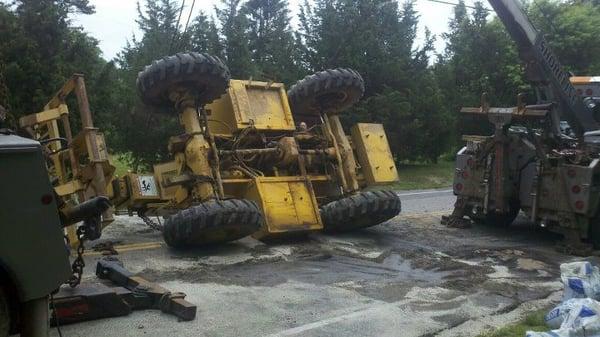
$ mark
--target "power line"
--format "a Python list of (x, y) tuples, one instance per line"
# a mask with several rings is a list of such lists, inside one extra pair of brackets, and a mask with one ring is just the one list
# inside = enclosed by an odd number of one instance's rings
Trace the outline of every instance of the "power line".
[(190, 19), (192, 15), (195, 3), (195, 0), (193, 0), (192, 3), (188, 16), (184, 29), (182, 33), (182, 37), (183, 36), (186, 34)]
[(185, 35), (187, 31), (191, 17), (192, 15), (196, 0), (192, 0), (192, 2), (184, 28), (181, 34), (182, 39), (181, 37), (180, 41), (176, 42), (175, 45), (176, 51), (185, 46)]
[[(428, 1), (436, 3), (444, 4), (454, 6), (460, 5), (459, 4), (447, 1), (439, 0), (426, 0)], [(466, 5), (463, 5), (467, 8), (474, 9), (478, 9), (478, 7), (473, 6), (464, 4)], [(488, 12), (492, 11), (491, 10), (487, 8), (483, 7), (484, 10)]]
[(170, 55), (173, 45), (174, 41), (176, 37), (179, 27), (181, 17), (185, 4), (185, 0), (182, 0), (182, 4), (179, 13), (177, 23), (170, 42), (169, 49), (169, 53)]

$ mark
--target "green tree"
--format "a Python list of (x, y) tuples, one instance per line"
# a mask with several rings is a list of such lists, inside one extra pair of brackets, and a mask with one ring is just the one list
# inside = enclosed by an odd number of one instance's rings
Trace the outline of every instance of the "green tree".
[(434, 71), (441, 88), (444, 102), (451, 112), (453, 122), (451, 128), (455, 133), (456, 142), (460, 143), (458, 136), (464, 133), (490, 133), (490, 127), (487, 123), (480, 120), (472, 121), (459, 115), (460, 108), (464, 106), (480, 106), (482, 93), (487, 92), (491, 105), (498, 106), (511, 106), (516, 104), (516, 95), (520, 92), (529, 92), (529, 87), (523, 79), (523, 70), (520, 64), (514, 44), (506, 32), (502, 24), (498, 19), (488, 20), (489, 13), (480, 1), (475, 3), (475, 8), (469, 13), (463, 1), (460, 1), (449, 23), (449, 31), (442, 36), (446, 41), (446, 49), (444, 54), (439, 56), (437, 63), (434, 67)]
[(225, 47), (225, 60), (234, 78), (246, 78), (255, 77), (258, 73), (257, 67), (252, 61), (247, 31), (248, 29), (248, 21), (245, 15), (240, 12), (241, 0), (222, 0), (220, 7), (215, 7), (216, 14), (221, 26), (221, 33)]
[(190, 38), (191, 50), (199, 52), (204, 52), (222, 58), (223, 56), (223, 46), (220, 38), (218, 29), (213, 18), (209, 18), (202, 10), (196, 17), (192, 25), (189, 30)]
[(249, 47), (253, 63), (258, 69), (260, 78), (285, 82), (290, 83), (297, 80), (300, 75), (294, 58), (295, 52), (295, 45), (293, 33), (289, 23), (290, 21), (288, 5), (287, 1), (283, 0), (249, 0), (244, 4), (241, 12), (246, 16), (248, 24), (247, 32), (249, 40)]
[[(86, 0), (69, 1), (65, 0), (19, 0), (8, 6), (0, 4), (0, 33), (3, 37), (0, 41), (0, 86), (2, 105), (8, 106), (15, 117), (40, 111), (49, 99), (73, 73), (84, 73), (87, 79), (88, 91), (92, 93), (110, 86), (111, 83), (95, 81), (108, 65), (103, 59), (96, 40), (71, 23), (69, 16), (74, 13), (91, 14), (94, 10)], [(105, 101), (94, 101), (93, 112), (105, 110), (106, 105)], [(71, 113), (76, 122), (78, 115), (76, 109), (72, 109)], [(107, 119), (100, 118), (100, 127), (108, 127), (101, 122)], [(73, 128), (77, 131), (79, 123), (74, 123)]]
[(352, 1), (348, 0), (318, 0), (312, 4), (306, 0), (300, 11), (300, 24), (297, 40), (302, 43), (301, 51), (309, 69), (316, 70), (334, 67), (350, 67), (360, 72), (366, 82), (366, 93), (362, 101), (344, 117), (345, 126), (360, 121), (368, 121), (384, 123), (391, 146), (398, 160), (422, 159), (435, 161), (439, 155), (448, 149), (446, 145), (450, 132), (443, 128), (448, 119), (448, 113), (442, 102), (442, 94), (429, 65), (434, 39), (429, 33), (421, 47), (415, 46), (419, 18), (412, 1), (407, 1), (398, 6), (398, 2), (379, 0)]
[(127, 152), (131, 153), (130, 162), (134, 169), (147, 168), (152, 164), (170, 157), (166, 146), (169, 138), (181, 132), (177, 117), (174, 113), (167, 111), (157, 111), (152, 107), (143, 105), (139, 99), (136, 89), (137, 74), (154, 60), (175, 53), (174, 46), (187, 45), (186, 37), (179, 33), (177, 26), (178, 8), (174, 0), (145, 0), (144, 7), (138, 3), (138, 17), (136, 21), (142, 33), (140, 38), (133, 36), (116, 58), (116, 62), (118, 66), (118, 80), (115, 84), (115, 88), (118, 92), (118, 103), (115, 107), (118, 121), (115, 125), (113, 146), (116, 151), (122, 153)]
[(595, 75), (600, 74), (600, 60), (597, 56), (600, 52), (600, 3), (596, 1), (578, 1), (562, 2), (554, 0), (537, 0), (528, 6), (528, 13), (534, 23), (535, 27), (544, 34), (551, 47), (557, 55), (565, 68), (579, 75)]

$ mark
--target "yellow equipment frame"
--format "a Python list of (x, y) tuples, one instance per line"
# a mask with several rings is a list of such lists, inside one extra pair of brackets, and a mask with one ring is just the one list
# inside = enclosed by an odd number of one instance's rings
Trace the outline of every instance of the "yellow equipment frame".
[[(74, 202), (82, 202), (92, 197), (99, 196), (111, 197), (112, 189), (110, 185), (115, 169), (110, 163), (107, 147), (104, 139), (104, 135), (94, 127), (83, 74), (74, 74), (52, 98), (44, 107), (41, 112), (20, 117), (19, 126), (28, 132), (32, 137), (45, 145), (45, 150), (52, 163), (50, 175), (56, 178), (55, 191), (59, 196), (68, 199), (75, 196)], [(72, 92), (76, 95), (81, 121), (81, 130), (74, 138), (69, 120), (69, 109), (66, 103), (66, 99)], [(114, 210), (110, 209), (102, 215), (103, 227), (114, 220)], [(72, 244), (76, 244), (75, 227), (71, 226), (67, 228), (67, 233)], [(86, 162), (81, 162), (79, 158), (86, 158)], [(62, 142), (66, 142), (64, 149)]]

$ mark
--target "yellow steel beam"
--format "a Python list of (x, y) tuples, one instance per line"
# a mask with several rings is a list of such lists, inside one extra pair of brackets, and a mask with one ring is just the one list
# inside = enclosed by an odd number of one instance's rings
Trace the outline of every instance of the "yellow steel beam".
[(329, 121), (329, 125), (337, 144), (337, 149), (341, 157), (341, 161), (344, 177), (347, 183), (347, 192), (357, 191), (359, 188), (356, 171), (357, 167), (353, 152), (347, 137), (343, 130), (339, 116), (335, 115), (327, 117)]
[(85, 186), (78, 180), (73, 180), (66, 183), (56, 186), (55, 189), (56, 193), (60, 196), (64, 196), (76, 193), (85, 189)]
[(54, 108), (63, 103), (66, 96), (67, 96), (75, 89), (78, 78), (83, 78), (83, 74), (73, 74), (71, 77), (46, 105), (44, 108), (46, 110)]
[(69, 113), (68, 108), (65, 104), (61, 104), (54, 108), (50, 109), (46, 109), (42, 112), (31, 114), (24, 116), (19, 119), (19, 123), (21, 127), (27, 127), (36, 125), (60, 119), (62, 115), (66, 115)]

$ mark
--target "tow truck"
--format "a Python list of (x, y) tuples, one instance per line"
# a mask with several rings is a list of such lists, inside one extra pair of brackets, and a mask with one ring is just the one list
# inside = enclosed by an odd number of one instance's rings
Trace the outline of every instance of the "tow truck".
[(515, 107), (491, 107), (484, 93), (479, 107), (462, 108), (461, 113), (485, 120), (494, 126), (494, 135), (463, 135), (466, 144), (457, 154), (453, 187), (457, 199), (452, 215), (442, 220), (449, 226), (465, 227), (470, 223), (465, 217), (478, 222), (503, 226), (510, 225), (521, 210), (535, 224), (563, 235), (566, 240), (564, 247), (571, 253), (585, 254), (593, 247), (600, 248), (600, 221), (598, 207), (600, 193), (600, 133), (599, 129), (600, 111), (600, 77), (574, 77), (564, 69), (542, 34), (533, 25), (518, 2), (514, 0), (488, 0), (516, 44), (520, 58), (524, 64), (527, 79), (534, 89), (536, 103), (528, 106), (525, 95), (518, 94)]

